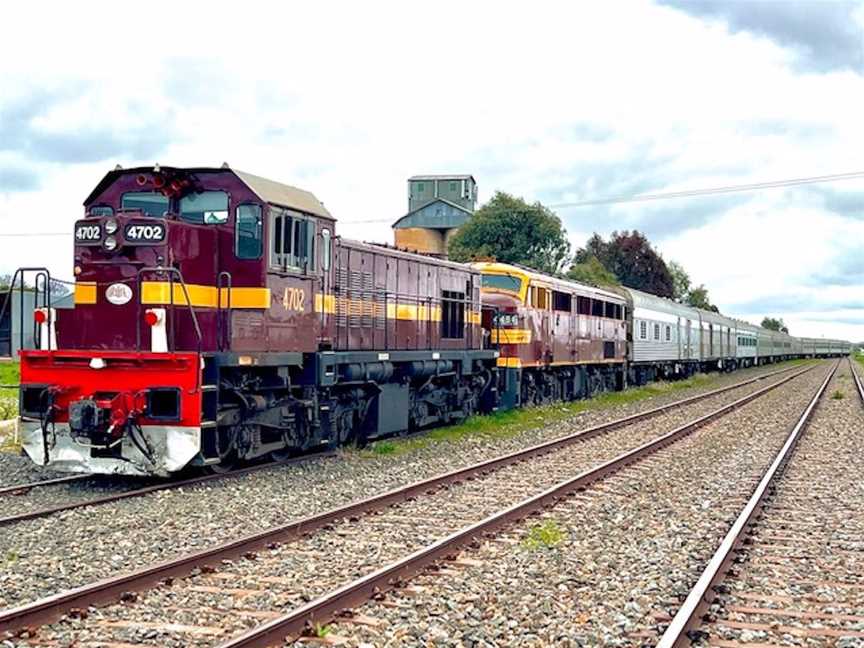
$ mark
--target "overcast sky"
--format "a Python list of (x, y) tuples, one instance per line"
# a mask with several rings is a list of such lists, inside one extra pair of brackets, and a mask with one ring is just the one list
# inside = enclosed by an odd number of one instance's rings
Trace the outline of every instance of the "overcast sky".
[[(114, 164), (217, 165), (221, 163), (312, 190), (339, 220), (337, 231), (347, 237), (393, 242), (389, 224), (407, 211), (406, 177), (420, 173), (473, 173), (483, 202), (500, 189), (546, 204), (864, 170), (864, 3), (837, 1), (721, 2), (717, 1), (539, 2), (240, 3), (175, 3), (165, 10), (146, 3), (62, 4), (18, 3), (5, 7), (0, 52), (0, 233), (70, 232), (88, 192)], [(682, 263), (696, 283), (704, 283), (723, 312), (757, 322), (766, 314), (784, 318), (795, 334), (864, 340), (864, 182), (858, 180), (716, 197), (558, 210), (576, 248), (592, 233), (638, 227), (671, 259)], [(47, 264), (60, 278), (72, 277), (71, 236), (0, 237), (0, 273), (25, 264)]]

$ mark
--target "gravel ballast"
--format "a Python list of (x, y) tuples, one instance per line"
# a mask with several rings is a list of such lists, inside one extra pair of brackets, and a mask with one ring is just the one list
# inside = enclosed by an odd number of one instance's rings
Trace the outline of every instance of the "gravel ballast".
[(24, 522), (0, 529), (0, 556), (8, 556), (0, 575), (0, 607), (8, 607), (134, 568), (207, 547), (220, 542), (352, 501), (426, 477), (639, 411), (775, 370), (773, 366), (723, 375), (694, 390), (683, 390), (609, 409), (589, 411), (539, 430), (530, 430), (510, 438), (470, 438), (458, 443), (438, 443), (404, 455), (367, 458), (356, 452), (345, 452), (335, 459), (318, 459), (187, 489), (177, 489), (105, 505), (74, 510), (48, 518)]
[(725, 645), (721, 642), (760, 643), (788, 646), (838, 646), (847, 648), (864, 645), (864, 480), (864, 412), (845, 361), (828, 388), (783, 475), (775, 481), (776, 487), (740, 556), (734, 571), (722, 583), (722, 592), (708, 611), (715, 620), (699, 629), (706, 634), (697, 646)]
[[(144, 643), (152, 645), (179, 646), (210, 645), (220, 629), (234, 633), (261, 622), (262, 616), (295, 606), (408, 553), (467, 524), (474, 523), (492, 513), (660, 435), (700, 415), (766, 385), (758, 383), (674, 411), (545, 456), (506, 467), (484, 477), (447, 488), (355, 522), (345, 522), (306, 538), (234, 563), (225, 564), (215, 573), (204, 573), (140, 595), (134, 603), (120, 604), (92, 612), (85, 620), (74, 620), (40, 630), (39, 638), (63, 641)], [(169, 622), (178, 625), (175, 632), (160, 630)]]
[(825, 375), (827, 365), (780, 388), (577, 495), (497, 539), (464, 554), (480, 564), (461, 567), (458, 574), (419, 576), (406, 595), (397, 590), (383, 601), (367, 604), (356, 612), (375, 620), (375, 625), (335, 624), (330, 634), (348, 639), (346, 645), (397, 646), (646, 646), (655, 644), (672, 608), (677, 609), (761, 475), (783, 443), (787, 433)]

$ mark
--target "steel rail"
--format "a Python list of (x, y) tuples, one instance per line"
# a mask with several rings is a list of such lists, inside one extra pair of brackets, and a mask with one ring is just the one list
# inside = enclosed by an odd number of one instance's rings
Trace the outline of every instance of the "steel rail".
[(98, 478), (98, 475), (87, 474), (82, 475), (72, 475), (51, 479), (8, 486), (0, 488), (0, 496), (11, 495), (9, 494), (17, 495), (27, 492), (32, 489), (42, 487), (66, 483)]
[[(314, 459), (327, 458), (335, 456), (335, 451), (330, 451), (305, 455), (278, 462), (270, 462), (223, 473), (212, 474), (161, 483), (81, 501), (41, 508), (0, 518), (0, 527), (24, 521), (48, 516), (57, 513), (75, 509), (109, 503), (171, 489), (192, 486), (234, 477)], [(12, 492), (21, 491), (26, 492), (33, 487), (50, 485), (80, 479), (96, 479), (100, 475), (88, 474), (29, 484), (22, 487), (9, 487)]]
[(736, 552), (744, 542), (744, 536), (752, 521), (760, 514), (772, 483), (784, 470), (808, 424), (813, 412), (840, 364), (839, 360), (828, 374), (800, 416), (785, 442), (719, 546), (657, 644), (655, 648), (677, 648), (690, 645), (693, 633), (700, 624), (715, 595), (715, 588), (727, 572)]
[[(553, 450), (650, 417), (682, 405), (692, 403), (729, 390), (797, 369), (792, 367), (668, 404), (508, 454), (483, 461), (335, 508), (167, 561), (147, 566), (138, 570), (94, 582), (13, 608), (0, 611), (0, 632), (41, 625), (55, 620), (70, 610), (110, 601), (129, 591), (146, 589), (167, 579), (186, 575), (194, 569), (213, 564), (309, 534), (338, 520), (349, 519), (402, 502), (448, 484), (469, 480), (497, 469)], [(737, 407), (810, 371), (818, 365), (810, 365), (708, 415), (713, 417)], [(708, 417), (701, 417), (699, 422), (707, 421)]]
[[(298, 461), (332, 455), (332, 451), (328, 453), (313, 453), (292, 459), (287, 462), (269, 463), (225, 473), (214, 474), (182, 480), (162, 483), (82, 501), (46, 507), (18, 514), (0, 517), (0, 527), (24, 521), (48, 516), (57, 513), (84, 507), (104, 504), (175, 488), (195, 485), (234, 476), (240, 476), (260, 470)], [(584, 431), (584, 434), (612, 429), (609, 425), (625, 425), (663, 412), (669, 409), (694, 402), (796, 369), (796, 367), (789, 367), (749, 379), (745, 381), (697, 395), (657, 408)], [(18, 487), (9, 487), (9, 492), (24, 493), (31, 487), (43, 486), (88, 478), (98, 478), (98, 475), (76, 475)], [(556, 441), (538, 446), (552, 445)], [(563, 436), (562, 440), (572, 438)], [(0, 495), (4, 494), (4, 490), (0, 490)]]
[(863, 405), (864, 403), (864, 385), (855, 367), (856, 361), (850, 357), (849, 361), (851, 373), (859, 396)]
[(296, 637), (318, 624), (322, 624), (382, 593), (401, 586), (408, 579), (448, 558), (454, 557), (458, 551), (494, 534), (498, 530), (541, 510), (553, 506), (569, 495), (584, 490), (591, 484), (634, 463), (683, 438), (710, 422), (724, 416), (800, 375), (797, 373), (736, 400), (598, 466), (557, 484), (537, 495), (530, 497), (479, 522), (468, 526), (372, 573), (355, 580), (281, 616), (219, 644), (217, 648), (263, 648), (281, 644), (287, 637)]

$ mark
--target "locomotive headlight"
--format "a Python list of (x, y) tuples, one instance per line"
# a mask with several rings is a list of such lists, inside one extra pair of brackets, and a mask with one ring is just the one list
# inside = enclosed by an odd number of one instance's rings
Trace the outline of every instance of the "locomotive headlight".
[(107, 234), (114, 234), (118, 231), (119, 227), (118, 223), (116, 219), (111, 218), (104, 222), (104, 229)]
[(104, 248), (108, 251), (113, 251), (117, 249), (118, 243), (116, 237), (112, 235), (108, 235), (105, 239), (103, 243)]

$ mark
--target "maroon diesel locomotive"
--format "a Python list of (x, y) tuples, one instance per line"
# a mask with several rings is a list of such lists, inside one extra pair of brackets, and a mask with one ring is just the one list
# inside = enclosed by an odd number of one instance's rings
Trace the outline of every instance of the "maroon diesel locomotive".
[(107, 174), (85, 201), (85, 215), (74, 228), (75, 308), (55, 311), (47, 301), (36, 313), (41, 349), (21, 352), (21, 430), (24, 448), (35, 463), (66, 471), (165, 476), (192, 464), (222, 470), (239, 461), (269, 455), (279, 458), (316, 446), (365, 440), (400, 431), (459, 420), (497, 403), (497, 353), (481, 326), (480, 272), (468, 266), (338, 238), (335, 219), (311, 193), (223, 166), (219, 168), (119, 168)]
[(482, 299), (487, 308), (485, 324), (490, 328), (492, 341), (501, 351), (498, 360), (500, 405), (506, 409), (553, 401), (589, 397), (601, 391), (611, 391), (624, 389), (627, 355), (626, 302), (621, 296), (612, 292), (539, 273), (524, 267), (494, 262), (479, 262), (471, 265), (482, 273)]

